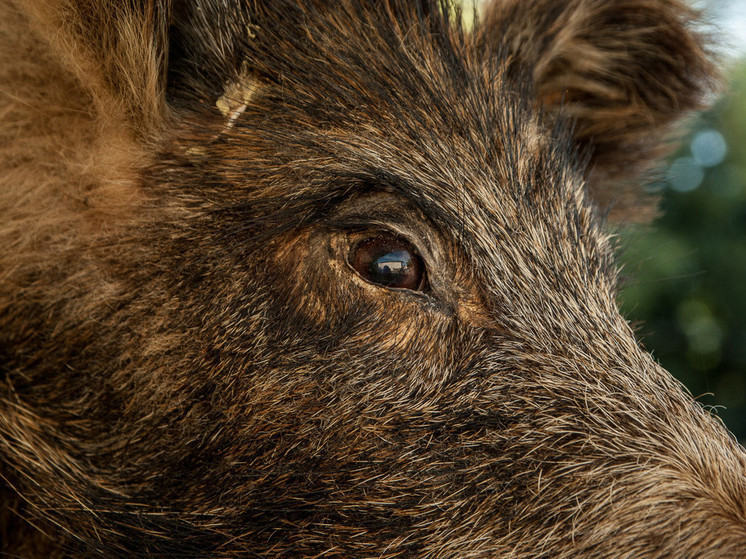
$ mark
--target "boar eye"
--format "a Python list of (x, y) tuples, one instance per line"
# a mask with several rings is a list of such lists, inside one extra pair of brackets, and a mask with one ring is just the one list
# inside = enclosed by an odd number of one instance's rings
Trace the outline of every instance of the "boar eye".
[(425, 286), (425, 267), (422, 259), (411, 244), (392, 235), (382, 235), (377, 237), (367, 239), (357, 244), (351, 253), (350, 264), (361, 277), (371, 283), (388, 288), (416, 290), (423, 290)]

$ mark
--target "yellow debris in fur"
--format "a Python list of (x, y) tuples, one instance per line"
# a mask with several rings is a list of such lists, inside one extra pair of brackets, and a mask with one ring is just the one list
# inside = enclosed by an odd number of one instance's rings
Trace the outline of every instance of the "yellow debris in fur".
[(216, 105), (223, 115), (229, 117), (229, 126), (232, 125), (233, 121), (244, 111), (256, 91), (257, 80), (246, 72), (242, 72), (237, 82), (231, 83), (227, 86), (224, 94), (217, 100)]

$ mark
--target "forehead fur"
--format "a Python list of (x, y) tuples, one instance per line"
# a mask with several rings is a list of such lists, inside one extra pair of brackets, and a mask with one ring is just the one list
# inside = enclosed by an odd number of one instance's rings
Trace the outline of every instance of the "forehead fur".
[[(246, 68), (281, 96), (289, 121), (325, 132), (337, 133), (343, 121), (361, 131), (414, 138), (402, 148), (437, 153), (437, 159), (476, 158), (498, 171), (503, 180), (521, 167), (537, 169), (524, 155), (511, 159), (506, 143), (540, 143), (559, 130), (559, 138), (573, 136), (560, 147), (567, 164), (576, 160), (572, 145), (580, 146), (591, 167), (575, 169), (589, 179), (594, 199), (615, 218), (649, 216), (654, 204), (640, 195), (639, 180), (669, 147), (666, 140), (671, 122), (699, 104), (702, 93), (709, 88), (714, 71), (705, 54), (701, 36), (688, 24), (695, 14), (677, 2), (636, 0), (619, 5), (590, 0), (561, 3), (539, 0), (525, 5), (507, 0), (494, 3), (466, 34), (452, 3), (435, 0), (411, 2), (346, 0), (333, 3), (304, 0), (244, 5), (237, 1), (237, 15), (226, 21), (219, 7), (208, 1), (177, 11), (172, 52), (179, 54), (171, 66), (171, 94), (176, 106), (205, 96), (212, 99), (225, 95), (226, 79), (240, 82)], [(648, 68), (661, 70), (653, 79)]]
[[(426, 16), (414, 3), (391, 3), (388, 11), (364, 2), (349, 0), (309, 16), (305, 3), (292, 2), (282, 5), (282, 24), (252, 27), (243, 36), (241, 71), (225, 86), (218, 103), (225, 103), (226, 91), (253, 91), (248, 102), (238, 94), (233, 101), (243, 112), (211, 145), (214, 155), (201, 154), (206, 164), (218, 154), (224, 163), (220, 172), (225, 204), (237, 214), (251, 212), (265, 230), (270, 223), (289, 229), (328, 211), (330, 204), (371, 189), (393, 191), (412, 200), (453, 239), (458, 239), (467, 252), (490, 255), (483, 265), (493, 267), (498, 245), (504, 254), (530, 252), (556, 264), (564, 257), (552, 249), (568, 236), (587, 248), (567, 255), (566, 267), (582, 256), (592, 276), (606, 272), (608, 249), (585, 201), (582, 164), (569, 135), (569, 122), (546, 123), (532, 101), (531, 85), (518, 71), (506, 72), (508, 60), (490, 46), (469, 40), (460, 22), (432, 5)], [(527, 269), (518, 256), (508, 268)], [(262, 15), (261, 21), (275, 21), (280, 12)], [(199, 144), (205, 139), (199, 134), (187, 135)], [(296, 180), (286, 181), (289, 172)]]

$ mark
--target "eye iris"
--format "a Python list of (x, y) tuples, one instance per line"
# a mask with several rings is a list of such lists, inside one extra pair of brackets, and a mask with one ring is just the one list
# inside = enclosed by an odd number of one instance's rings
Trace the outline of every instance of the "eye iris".
[(405, 241), (392, 237), (383, 237), (364, 241), (358, 245), (353, 254), (352, 263), (356, 271), (365, 279), (371, 282), (385, 287), (416, 290), (422, 289), (424, 284), (424, 266), (421, 259), (413, 248)]

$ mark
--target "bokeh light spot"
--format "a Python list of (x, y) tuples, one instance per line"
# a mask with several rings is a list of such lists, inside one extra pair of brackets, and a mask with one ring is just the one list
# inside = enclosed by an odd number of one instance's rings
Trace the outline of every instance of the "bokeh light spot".
[(666, 177), (668, 182), (673, 189), (680, 192), (688, 192), (696, 189), (701, 183), (704, 177), (704, 172), (701, 166), (691, 157), (682, 157), (675, 160), (670, 167)]
[(723, 333), (716, 321), (708, 305), (703, 300), (690, 299), (681, 303), (678, 307), (677, 318), (682, 329), (687, 338), (689, 347), (692, 352), (701, 355), (712, 354), (721, 351), (723, 339)]
[(721, 163), (724, 159), (727, 153), (727, 145), (725, 140), (721, 133), (713, 129), (707, 129), (697, 133), (692, 140), (690, 146), (691, 151), (694, 161), (699, 165), (706, 167), (713, 167)]

